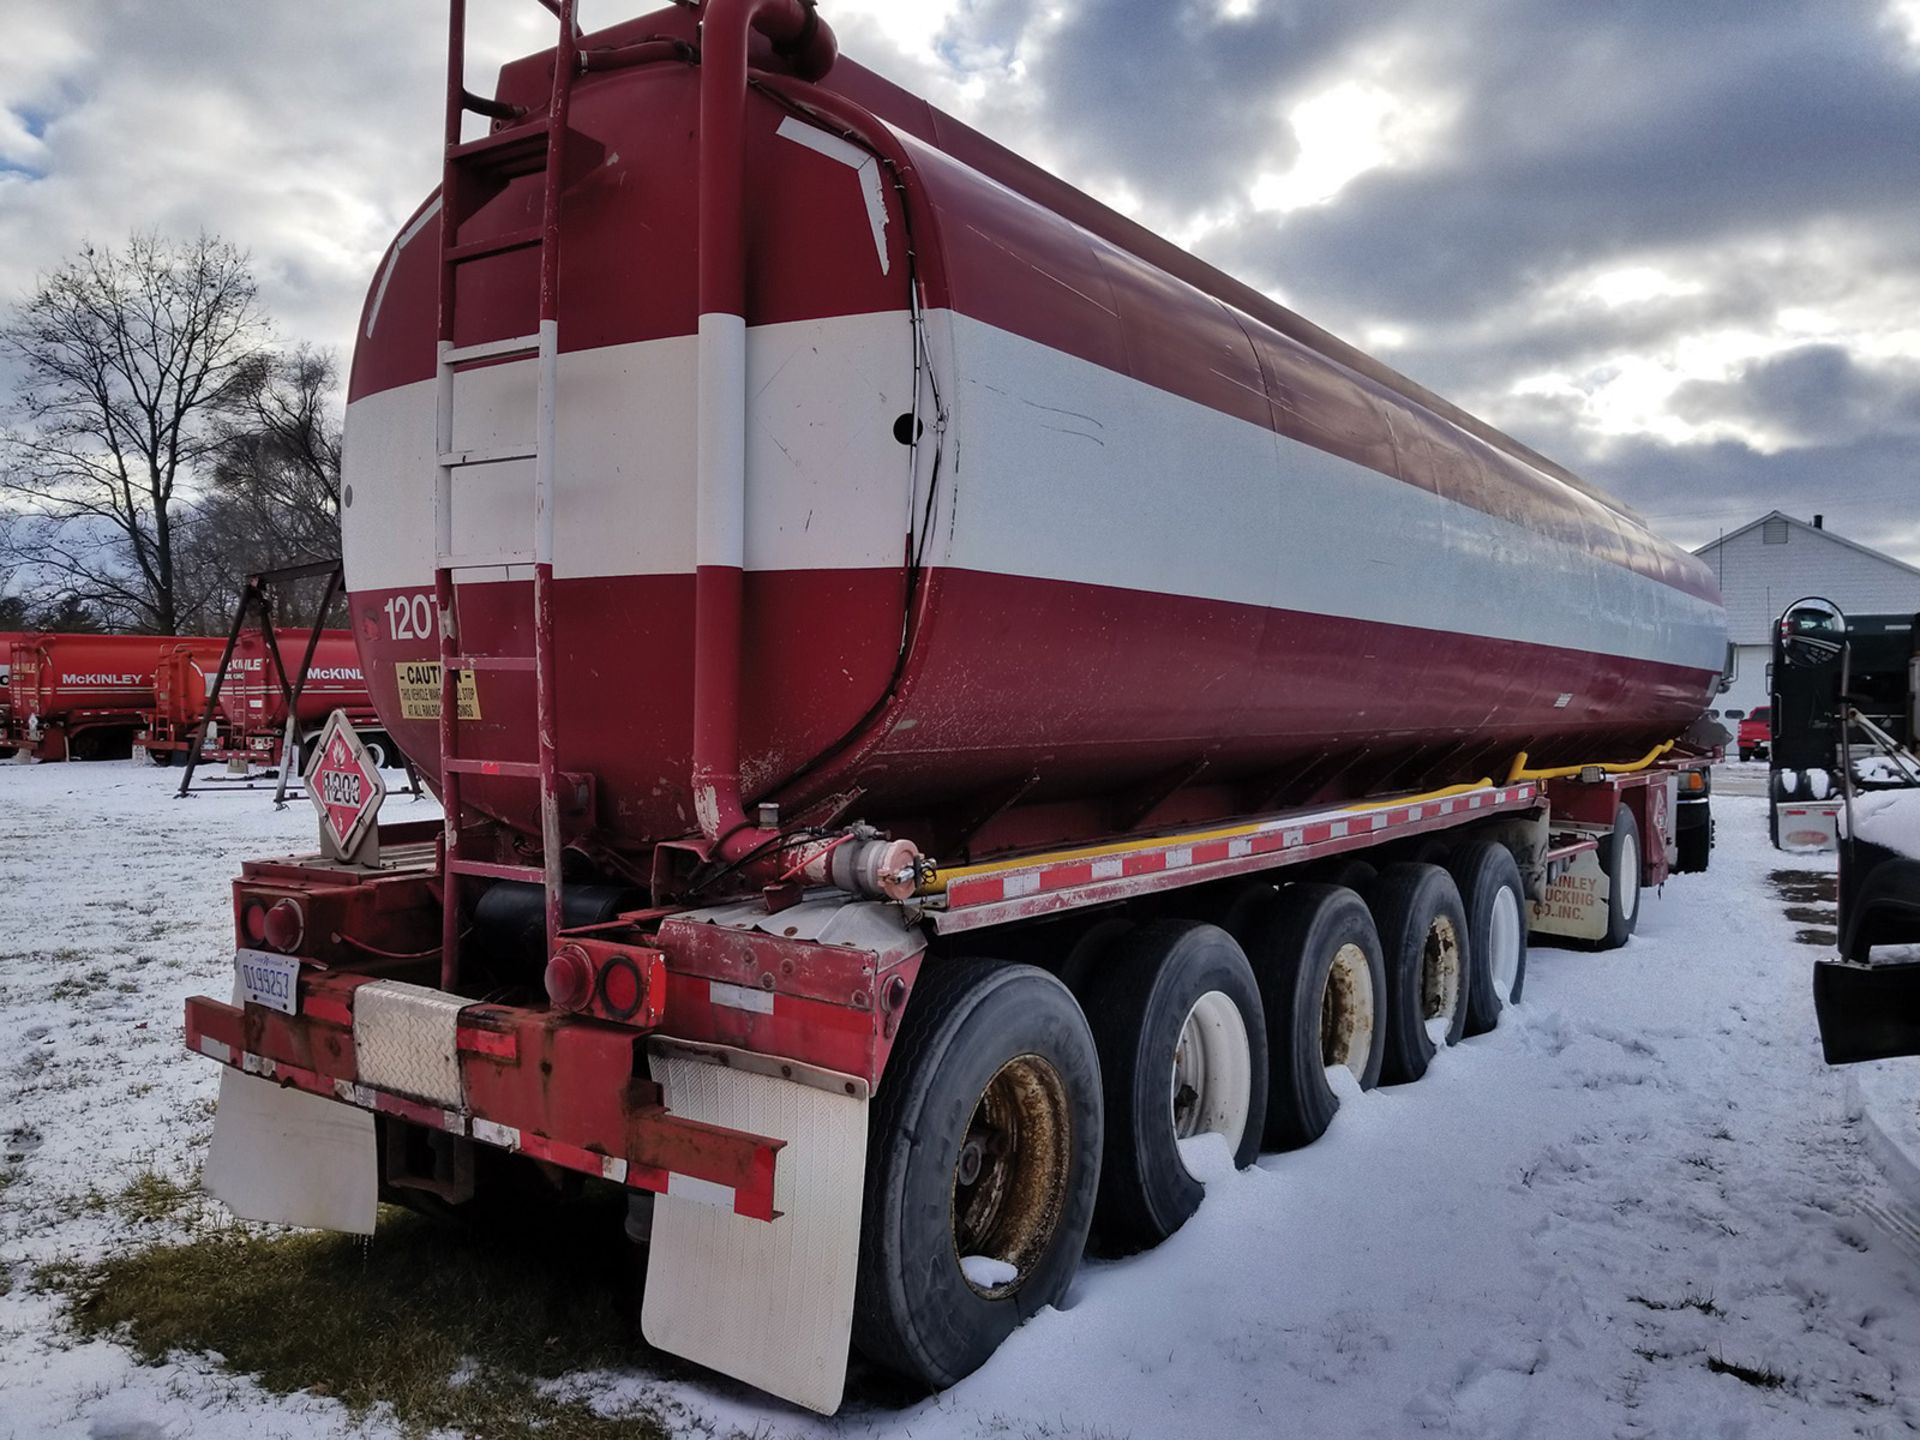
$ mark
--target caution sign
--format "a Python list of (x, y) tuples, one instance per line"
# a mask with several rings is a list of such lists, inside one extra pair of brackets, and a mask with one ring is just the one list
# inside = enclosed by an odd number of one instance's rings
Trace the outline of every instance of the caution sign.
[[(398, 697), (403, 717), (410, 720), (436, 720), (440, 717), (442, 689), (440, 661), (397, 662), (396, 667)], [(472, 671), (461, 671), (458, 683), (459, 715), (462, 720), (476, 720), (481, 718), (475, 675)]]

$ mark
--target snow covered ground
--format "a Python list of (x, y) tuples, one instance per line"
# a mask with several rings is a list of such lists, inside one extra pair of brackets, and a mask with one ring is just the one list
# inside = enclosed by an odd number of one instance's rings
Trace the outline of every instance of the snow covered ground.
[[(1212, 1178), (1206, 1203), (1183, 1231), (1151, 1255), (1086, 1267), (1066, 1309), (1037, 1316), (979, 1373), (946, 1395), (900, 1410), (860, 1381), (837, 1421), (802, 1415), (716, 1378), (664, 1381), (645, 1370), (575, 1376), (570, 1388), (609, 1404), (646, 1397), (696, 1433), (831, 1437), (1220, 1437), (1244, 1434), (1691, 1437), (1920, 1435), (1920, 1243), (1906, 1233), (1920, 1197), (1895, 1190), (1863, 1141), (1862, 1094), (1920, 1131), (1920, 1062), (1891, 1062), (1857, 1084), (1822, 1065), (1810, 1005), (1810, 949), (1769, 872), (1831, 868), (1831, 857), (1779, 857), (1766, 846), (1764, 801), (1722, 796), (1714, 868), (1646, 897), (1639, 936), (1614, 955), (1535, 949), (1523, 1004), (1496, 1032), (1444, 1055), (1424, 1082), (1350, 1103), (1320, 1145)], [(310, 844), (314, 820), (305, 804), (277, 816), (261, 794), (174, 802), (167, 774), (127, 763), (0, 769), (0, 1120), (12, 1183), (0, 1189), (0, 1436), (296, 1437), (366, 1434), (326, 1398), (276, 1399), (200, 1357), (143, 1369), (115, 1345), (61, 1335), (56, 1301), (27, 1283), (35, 1266), (125, 1243), (122, 1223), (81, 1203), (90, 1187), (111, 1192), (140, 1166), (191, 1179), (209, 1128), (216, 1070), (178, 1047), (181, 998), (230, 984), (227, 883), (242, 856)], [(390, 815), (432, 813), (398, 798)]]

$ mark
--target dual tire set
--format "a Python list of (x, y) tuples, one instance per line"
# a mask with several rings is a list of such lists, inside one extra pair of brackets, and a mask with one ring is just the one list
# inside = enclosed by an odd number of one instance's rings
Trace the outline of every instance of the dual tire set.
[(1178, 1229), (1199, 1207), (1207, 1172), (1315, 1141), (1330, 1125), (1342, 1093), (1419, 1080), (1440, 1048), (1491, 1029), (1524, 985), (1527, 910), (1519, 869), (1504, 845), (1469, 839), (1437, 854), (1443, 864), (1346, 865), (1326, 883), (1250, 884), (1202, 918), (1106, 919), (1088, 930), (1055, 972), (991, 960), (938, 960), (920, 978), (873, 1105), (854, 1334), (869, 1359), (937, 1388), (975, 1370), (1025, 1317), (1061, 1299), (1089, 1241), (1110, 1255), (1150, 1248)]

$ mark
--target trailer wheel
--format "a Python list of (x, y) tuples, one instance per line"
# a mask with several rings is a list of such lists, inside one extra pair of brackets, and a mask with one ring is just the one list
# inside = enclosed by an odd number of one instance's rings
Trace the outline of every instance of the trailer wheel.
[(1602, 866), (1609, 878), (1608, 929), (1599, 949), (1615, 949), (1625, 944), (1636, 928), (1640, 905), (1642, 864), (1640, 832), (1632, 811), (1623, 804), (1617, 811), (1613, 829), (1603, 849)]
[(1221, 928), (1193, 920), (1161, 920), (1142, 926), (1115, 946), (1085, 992), (1087, 1013), (1099, 1054), (1104, 1096), (1106, 1142), (1099, 1192), (1098, 1231), (1103, 1248), (1121, 1251), (1151, 1247), (1176, 1231), (1197, 1208), (1206, 1190), (1184, 1159), (1180, 1142), (1210, 1132), (1224, 1136), (1240, 1168), (1254, 1161), (1263, 1135), (1269, 1065), (1264, 1017), (1258, 986), (1242, 948)]
[(17, 747), (9, 746), (0, 746), (0, 761), (5, 761), (14, 759), (18, 753)]
[(1379, 936), (1366, 902), (1352, 889), (1328, 884), (1302, 883), (1281, 891), (1249, 930), (1246, 946), (1263, 998), (1270, 1061), (1264, 1148), (1289, 1150), (1310, 1144), (1326, 1131), (1340, 1103), (1328, 1076), (1331, 1068), (1346, 1067), (1364, 1090), (1377, 1086), (1384, 1056), (1386, 977)]
[(1317, 878), (1320, 882), (1332, 886), (1345, 887), (1362, 896), (1377, 876), (1379, 870), (1370, 862), (1357, 858), (1349, 858), (1334, 862), (1329, 870)]
[(1384, 868), (1368, 896), (1380, 936), (1387, 982), (1385, 1041), (1381, 1083), (1408, 1083), (1422, 1078), (1439, 1046), (1456, 1043), (1464, 1034), (1471, 980), (1467, 920), (1455, 883), (1445, 870), (1435, 865), (1404, 863)]
[(383, 770), (390, 767), (390, 745), (386, 736), (378, 732), (361, 737), (369, 758), (375, 768)]
[(1058, 977), (1078, 999), (1090, 977), (1098, 973), (1107, 955), (1118, 941), (1134, 928), (1134, 922), (1119, 916), (1108, 916), (1095, 922), (1081, 934), (1058, 969)]
[(1477, 1035), (1493, 1030), (1505, 1005), (1518, 1003), (1524, 984), (1527, 949), (1526, 903), (1520, 872), (1510, 850), (1494, 840), (1467, 841), (1452, 852), (1447, 867), (1457, 886), (1467, 918), (1467, 949), (1471, 959), (1466, 1034)]
[(145, 756), (149, 764), (161, 768), (170, 767), (175, 763), (176, 755), (172, 750), (146, 749)]
[(1079, 1265), (1094, 1211), (1103, 1136), (1099, 1062), (1085, 1017), (1063, 984), (1039, 968), (985, 961), (932, 963), (914, 990), (872, 1111), (854, 1321), (855, 1344), (873, 1361), (934, 1388), (950, 1386), (980, 1366), (1019, 1323), (1062, 1296)]

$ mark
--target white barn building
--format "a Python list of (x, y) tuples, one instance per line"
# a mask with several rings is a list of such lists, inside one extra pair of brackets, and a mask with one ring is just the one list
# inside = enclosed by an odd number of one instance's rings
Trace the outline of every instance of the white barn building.
[(1726, 603), (1730, 640), (1736, 648), (1733, 685), (1715, 703), (1722, 718), (1735, 720), (1768, 702), (1772, 624), (1792, 601), (1811, 595), (1827, 598), (1849, 613), (1920, 613), (1920, 569), (1826, 530), (1818, 514), (1810, 524), (1776, 510), (1698, 549), (1695, 553), (1714, 570)]

